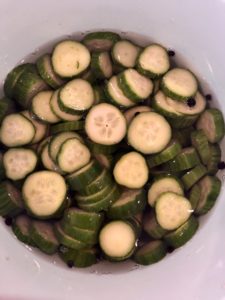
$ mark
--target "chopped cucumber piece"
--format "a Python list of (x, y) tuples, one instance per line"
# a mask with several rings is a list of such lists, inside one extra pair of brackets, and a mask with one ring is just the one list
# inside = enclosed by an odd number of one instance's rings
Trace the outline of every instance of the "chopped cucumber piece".
[(120, 36), (117, 34), (113, 32), (109, 32), (105, 31), (107, 32), (92, 32), (86, 35), (82, 41), (90, 51), (108, 51), (111, 49), (115, 42), (118, 42), (116, 41), (120, 40)]
[(144, 265), (148, 265), (159, 262), (161, 260), (166, 256), (167, 252), (167, 248), (164, 243), (163, 241), (152, 241), (148, 243), (139, 248), (134, 255), (134, 261), (139, 264)]
[(137, 63), (137, 68), (140, 73), (154, 79), (160, 77), (168, 71), (170, 67), (170, 63), (168, 54), (166, 49), (162, 46), (158, 44), (152, 44), (143, 49), (138, 58)]
[(59, 123), (55, 125), (51, 126), (50, 134), (55, 134), (68, 131), (78, 131), (83, 129), (84, 127), (84, 121), (67, 121), (69, 122), (65, 122)]
[(182, 116), (174, 118), (168, 117), (167, 116), (167, 121), (169, 122), (173, 129), (181, 129), (186, 128), (191, 126), (195, 123), (198, 118), (198, 115), (184, 115)]
[(15, 110), (15, 103), (10, 99), (6, 97), (4, 97), (0, 99), (0, 122), (2, 122), (2, 121), (6, 115), (7, 115), (14, 112)]
[(36, 247), (36, 245), (34, 241), (33, 240), (30, 228), (31, 228), (31, 220), (28, 216), (24, 215), (18, 215), (14, 220), (12, 227), (12, 229), (17, 239), (26, 244), (30, 246)]
[(18, 113), (14, 113), (16, 114), (11, 114), (6, 116), (3, 121), (1, 125), (0, 137), (3, 144), (9, 147), (15, 147), (25, 145), (31, 143), (35, 135), (35, 130), (34, 126), (31, 121), (30, 121), (25, 117)]
[(124, 137), (126, 133), (126, 121), (122, 113), (114, 106), (110, 104), (104, 103), (100, 103), (102, 104), (95, 105), (88, 113), (86, 117), (85, 124), (85, 130), (89, 138), (96, 143), (107, 145), (113, 145), (119, 143)]
[(168, 192), (161, 194), (158, 198), (155, 206), (156, 212), (156, 217), (158, 222), (161, 227), (167, 230), (172, 230), (176, 229), (180, 226), (187, 221), (193, 211), (192, 208), (191, 204), (188, 199), (182, 196), (172, 192)]
[(156, 203), (156, 202), (160, 195), (166, 192), (172, 192), (177, 194), (183, 196), (184, 194), (183, 188), (179, 180), (174, 177), (170, 176), (167, 176), (160, 178), (153, 183), (150, 187), (148, 191), (148, 202), (150, 206), (154, 207)]
[(210, 147), (206, 136), (203, 131), (204, 130), (196, 130), (191, 133), (191, 138), (192, 144), (196, 149), (197, 150), (203, 164), (207, 165), (208, 162), (210, 158)]
[(191, 126), (183, 129), (173, 129), (172, 138), (180, 143), (182, 147), (187, 147), (191, 146), (191, 134), (193, 130), (194, 132), (194, 127)]
[(40, 171), (32, 174), (27, 177), (24, 183), (22, 190), (24, 200), (26, 208), (28, 212), (36, 217), (41, 219), (45, 219), (50, 218), (58, 213), (62, 207), (65, 201), (66, 197), (67, 188), (63, 177), (57, 173), (52, 171)]
[(44, 167), (48, 170), (54, 171), (58, 173), (63, 174), (62, 170), (60, 170), (60, 168), (55, 163), (52, 159), (49, 154), (49, 144), (47, 143), (43, 148), (41, 152), (41, 160)]
[(143, 228), (146, 233), (151, 237), (155, 239), (161, 239), (167, 232), (167, 230), (163, 229), (158, 223), (156, 219), (155, 214), (152, 210), (151, 212), (149, 212), (144, 215), (143, 224)]
[(115, 43), (112, 50), (112, 57), (114, 62), (119, 65), (126, 68), (133, 68), (135, 65), (137, 57), (140, 51), (140, 47), (137, 46), (131, 42), (127, 40), (122, 40)]
[(127, 222), (118, 220), (119, 221), (113, 221), (105, 225), (101, 230), (99, 236), (99, 240), (100, 246), (102, 250), (105, 254), (108, 259), (115, 261), (121, 261), (126, 259), (130, 257), (133, 253), (135, 249), (136, 239), (136, 235), (131, 225)]
[(153, 112), (143, 112), (138, 115), (132, 120), (128, 129), (127, 137), (130, 145), (138, 151), (145, 154), (152, 154), (157, 153), (161, 151), (166, 147), (169, 142), (171, 138), (171, 128), (169, 124), (164, 117), (157, 113)]
[(198, 120), (196, 125), (197, 129), (202, 129), (210, 143), (216, 143), (220, 141), (224, 136), (225, 132), (225, 126), (223, 117), (222, 113), (218, 109), (212, 108), (204, 111)]
[(129, 152), (121, 157), (117, 162), (115, 165), (113, 172), (114, 177), (117, 183), (124, 186), (129, 188), (138, 189), (144, 186), (147, 182), (149, 173), (147, 164), (145, 159), (142, 155), (137, 152)]
[(54, 71), (60, 76), (63, 77), (68, 78), (73, 77), (80, 74), (82, 72), (88, 68), (91, 59), (89, 50), (82, 44), (79, 42), (70, 40), (66, 40), (57, 44), (53, 52), (52, 57), (52, 63)]
[(108, 154), (109, 155), (103, 154), (99, 153), (101, 154), (94, 154), (95, 159), (105, 168), (108, 170), (110, 170), (113, 164), (114, 160), (112, 155)]
[(110, 56), (108, 52), (95, 52), (97, 53), (93, 53), (91, 59), (91, 69), (94, 74), (95, 72), (95, 77), (99, 79), (110, 78), (112, 75), (113, 70), (112, 69), (112, 64)]
[(142, 105), (138, 106), (136, 106), (125, 111), (124, 114), (125, 117), (128, 125), (129, 125), (134, 117), (140, 113), (145, 112), (150, 112), (151, 110), (152, 109), (148, 106)]
[(99, 154), (103, 154), (107, 155), (111, 154), (115, 152), (119, 149), (119, 145), (118, 144), (112, 145), (106, 145), (98, 144), (93, 142), (88, 139), (85, 141), (87, 145), (91, 151), (94, 155)]
[(220, 144), (210, 144), (210, 157), (208, 161), (207, 166), (208, 174), (211, 175), (215, 175), (217, 173), (218, 169), (218, 164), (221, 160), (221, 149), (219, 145)]
[(207, 171), (206, 167), (201, 164), (188, 171), (185, 175), (184, 174), (181, 178), (182, 181), (186, 190), (190, 189), (197, 181), (205, 175), (206, 175)]
[(9, 179), (15, 180), (19, 180), (24, 178), (35, 169), (37, 162), (37, 157), (34, 151), (29, 149), (21, 148), (11, 148), (4, 154), (3, 161), (4, 166), (6, 175)]
[(192, 208), (195, 212), (195, 210), (200, 198), (201, 188), (200, 190), (199, 184), (195, 184), (190, 190), (189, 194), (189, 198), (188, 196), (190, 202), (192, 206)]
[(181, 101), (186, 101), (189, 97), (194, 97), (197, 91), (198, 87), (198, 83), (194, 75), (189, 70), (180, 68), (175, 68), (170, 70), (163, 76), (161, 84), (161, 87), (163, 91), (167, 96), (172, 98), (173, 99)]

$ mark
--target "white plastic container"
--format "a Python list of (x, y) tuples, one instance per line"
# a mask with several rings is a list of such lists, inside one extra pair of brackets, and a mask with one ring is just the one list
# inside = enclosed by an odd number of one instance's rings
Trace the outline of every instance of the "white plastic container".
[[(1, 83), (7, 72), (24, 57), (33, 52), (33, 58), (41, 45), (74, 33), (98, 29), (110, 29), (130, 33), (142, 34), (176, 51), (176, 60), (182, 64), (190, 67), (200, 78), (205, 93), (211, 93), (213, 97), (212, 105), (218, 106), (225, 112), (225, 0), (156, 0), (123, 0), (115, 0), (111, 1), (97, 0), (56, 1), (50, 0), (28, 1), (0, 0), (0, 77)], [(160, 263), (144, 268), (137, 268), (133, 265), (125, 266), (115, 270), (104, 268), (92, 269), (88, 271), (69, 269), (36, 251), (31, 251), (16, 240), (6, 226), (0, 223), (0, 299), (17, 300), (69, 300), (73, 299), (86, 300), (92, 299), (141, 300), (225, 300), (225, 206), (224, 202), (225, 194), (224, 188), (215, 206), (206, 218), (202, 222), (201, 226), (194, 238), (185, 246), (169, 255)], [(225, 172), (221, 171), (220, 175), (224, 186)], [(113, 274), (102, 274), (108, 270)]]

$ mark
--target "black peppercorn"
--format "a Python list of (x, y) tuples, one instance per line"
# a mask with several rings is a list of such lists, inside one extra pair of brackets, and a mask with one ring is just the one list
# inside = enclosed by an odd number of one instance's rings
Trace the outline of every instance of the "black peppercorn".
[(223, 161), (222, 161), (218, 163), (218, 169), (223, 170), (221, 169), (225, 169), (225, 162)]
[(12, 218), (10, 217), (6, 217), (5, 222), (5, 223), (7, 226), (11, 226), (12, 224)]
[(187, 101), (187, 105), (190, 107), (194, 107), (196, 104), (196, 100), (193, 98), (189, 98)]
[(171, 50), (168, 50), (168, 55), (172, 57), (175, 56), (175, 51)]
[(205, 99), (208, 101), (212, 100), (212, 95), (211, 94), (207, 94), (206, 96), (205, 94)]
[(70, 268), (71, 268), (75, 265), (74, 264), (72, 260), (70, 260), (67, 262), (67, 266)]

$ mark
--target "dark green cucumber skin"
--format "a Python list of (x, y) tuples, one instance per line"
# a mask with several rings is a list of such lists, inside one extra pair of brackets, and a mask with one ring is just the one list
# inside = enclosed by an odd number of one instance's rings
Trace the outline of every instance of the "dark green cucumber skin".
[(198, 219), (193, 216), (191, 216), (187, 222), (186, 222), (177, 229), (176, 230), (171, 232), (164, 236), (164, 239), (166, 243), (170, 246), (174, 248), (178, 248), (182, 246), (189, 241), (196, 232), (199, 226), (199, 224)]
[(76, 226), (80, 228), (90, 230), (94, 230), (98, 231), (102, 224), (104, 219), (104, 215), (101, 213), (89, 213), (85, 211), (84, 210), (82, 215), (82, 210), (75, 208), (70, 208), (64, 211), (63, 222), (68, 224), (71, 226)]
[(60, 243), (55, 243), (48, 241), (37, 231), (35, 227), (34, 222), (31, 222), (31, 226), (30, 233), (35, 244), (41, 251), (47, 254), (51, 255), (57, 252), (59, 244)]
[(1, 182), (4, 178), (5, 180), (5, 171), (3, 161), (3, 154), (0, 150), (0, 180)]
[(99, 58), (102, 53), (107, 52), (105, 51), (101, 52), (93, 52), (91, 58), (91, 69), (95, 75), (97, 79), (102, 79), (106, 78), (104, 74), (99, 65)]
[(97, 251), (94, 249), (86, 249), (80, 250), (72, 249), (65, 247), (60, 247), (59, 254), (60, 258), (67, 264), (70, 262), (72, 262), (74, 267), (81, 268), (89, 267), (90, 266), (97, 263)]
[(184, 129), (191, 126), (197, 121), (198, 117), (198, 115), (192, 115), (194, 116), (185, 115), (187, 116), (183, 116), (174, 118), (168, 117), (166, 118), (167, 120), (170, 124), (172, 128), (179, 129)]
[(95, 52), (102, 51), (108, 51), (112, 48), (115, 43), (121, 39), (119, 35), (113, 32), (92, 32), (88, 34), (87, 34), (82, 41), (88, 48), (88, 43), (94, 40), (107, 40), (111, 41), (111, 45), (110, 45), (109, 49), (101, 49), (95, 48), (94, 50)]
[(143, 224), (143, 230), (151, 237), (155, 239), (161, 239), (167, 232), (167, 230), (163, 229), (158, 223), (156, 219), (155, 215), (153, 211), (149, 212), (151, 213), (147, 213), (144, 215)]
[(11, 199), (14, 197), (10, 193), (10, 186), (12, 185), (15, 190), (16, 188), (17, 194), (18, 192), (18, 197), (21, 197), (20, 191), (8, 181), (4, 181), (0, 183), (0, 215), (3, 216), (8, 216), (12, 217), (16, 216), (21, 213), (24, 209), (22, 202), (19, 198), (17, 203), (16, 201)]
[[(17, 226), (16, 219), (14, 219), (13, 222), (12, 226), (12, 230), (15, 235), (17, 238), (17, 239), (26, 244), (33, 247), (36, 247), (36, 245), (32, 238), (30, 231), (28, 229), (28, 233), (26, 234), (23, 233), (18, 225)], [(30, 222), (31, 225), (31, 221), (28, 216), (28, 226)], [(30, 226), (29, 227), (30, 229)]]
[(191, 144), (191, 132), (194, 131), (194, 127), (192, 126), (185, 128), (181, 130), (177, 129), (174, 129), (172, 134), (172, 138), (176, 140), (180, 143), (182, 147), (189, 147)]
[[(58, 103), (60, 110), (61, 110), (67, 113), (74, 115), (81, 115), (87, 111), (88, 110), (79, 110), (73, 109), (69, 107), (68, 107), (64, 104), (62, 99), (61, 98), (61, 91), (63, 88), (63, 87), (59, 90), (58, 99)], [(66, 86), (65, 84), (64, 88)]]
[(16, 84), (19, 79), (19, 78), (23, 73), (25, 71), (34, 72), (34, 73), (36, 72), (36, 68), (34, 64), (29, 63), (25, 63), (17, 66), (12, 70), (9, 72), (6, 78), (4, 85), (4, 91), (6, 96), (10, 98), (14, 98), (14, 89)]
[(97, 154), (111, 154), (118, 150), (119, 145), (111, 145), (109, 146), (105, 145), (101, 145), (93, 142), (87, 139), (86, 141), (85, 141), (88, 147), (92, 153)]
[[(159, 241), (152, 241), (147, 244), (144, 245), (137, 250), (133, 258), (136, 263), (143, 265), (148, 265), (159, 262), (161, 260), (166, 256), (167, 252), (167, 248), (163, 241), (157, 240)], [(148, 247), (152, 248), (154, 249), (148, 249)]]
[(203, 207), (199, 207), (198, 203), (196, 206), (195, 213), (195, 214), (199, 216), (199, 215), (203, 215), (210, 211), (214, 205), (220, 193), (221, 187), (221, 182), (218, 178), (214, 176), (210, 176), (210, 179), (212, 183), (212, 189), (208, 195), (207, 197), (207, 201)]
[(205, 175), (207, 174), (207, 170), (206, 167), (201, 164), (199, 164), (199, 165), (189, 171), (184, 175), (181, 178), (182, 181), (185, 189), (188, 190), (198, 181)]
[(198, 184), (195, 184), (191, 189), (189, 193), (189, 197), (188, 198), (191, 203), (193, 210), (195, 210), (197, 205), (200, 198), (200, 188)]
[(133, 92), (130, 88), (126, 81), (126, 79), (124, 74), (123, 72), (119, 74), (117, 78), (118, 78), (118, 84), (121, 89), (126, 97), (128, 98), (135, 103), (138, 103), (144, 100), (144, 99), (141, 98), (136, 95), (137, 94)]
[(4, 96), (1, 100), (0, 98), (0, 124), (4, 118), (7, 114), (15, 112), (15, 105), (14, 101), (9, 98), (5, 97)]
[(207, 164), (207, 168), (209, 176), (210, 175), (215, 175), (217, 173), (218, 169), (218, 164), (221, 160), (222, 152), (221, 154), (221, 149), (219, 145), (220, 144), (210, 144), (210, 158)]
[(73, 178), (73, 173), (66, 177), (66, 180), (69, 186), (72, 190), (77, 191), (83, 190), (84, 187), (82, 183), (85, 181), (85, 185), (87, 185), (90, 183), (99, 176), (102, 171), (103, 168), (102, 167), (97, 161), (95, 161), (93, 166), (87, 171), (83, 174), (79, 175), (79, 177), (76, 176), (76, 171)]
[(126, 204), (122, 206), (118, 207), (111, 206), (107, 212), (107, 217), (110, 219), (125, 219), (133, 216), (141, 212), (145, 209), (147, 202), (147, 198), (145, 189), (140, 192), (140, 194), (136, 195), (135, 200), (130, 203)]
[(84, 129), (84, 121), (69, 121), (65, 122), (59, 123), (55, 125), (52, 125), (50, 129), (50, 134), (55, 134), (68, 131), (78, 131)]
[(196, 149), (200, 157), (203, 164), (206, 166), (210, 158), (210, 147), (206, 136), (202, 130), (196, 130), (191, 133), (191, 138), (192, 144)]

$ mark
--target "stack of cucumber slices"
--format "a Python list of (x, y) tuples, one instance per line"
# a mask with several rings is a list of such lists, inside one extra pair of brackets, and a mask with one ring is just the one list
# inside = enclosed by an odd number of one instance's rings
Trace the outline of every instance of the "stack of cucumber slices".
[(159, 44), (152, 44), (142, 47), (111, 32), (93, 32), (86, 35), (82, 41), (64, 40), (55, 45), (51, 53), (44, 54), (34, 63), (27, 63), (17, 66), (7, 75), (4, 86), (5, 97), (0, 101), (0, 140), (2, 144), (0, 155), (0, 213), (12, 227), (13, 232), (20, 241), (34, 247), (49, 255), (56, 254), (70, 267), (88, 267), (103, 259), (117, 262), (132, 258), (137, 264), (147, 265), (155, 263), (165, 257), (168, 251), (182, 246), (192, 238), (198, 228), (200, 216), (206, 214), (214, 205), (221, 189), (221, 181), (216, 176), (221, 160), (221, 150), (219, 144), (225, 133), (224, 119), (221, 111), (208, 105), (196, 77), (190, 70), (178, 67), (172, 67), (167, 49)]

